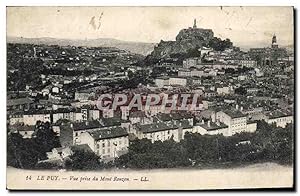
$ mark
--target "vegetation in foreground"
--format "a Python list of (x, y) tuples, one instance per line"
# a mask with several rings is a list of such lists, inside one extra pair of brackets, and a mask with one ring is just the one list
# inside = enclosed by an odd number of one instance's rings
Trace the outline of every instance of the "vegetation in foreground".
[(281, 128), (274, 125), (270, 125), (263, 121), (259, 121), (256, 133), (244, 133), (236, 134), (230, 137), (225, 137), (221, 135), (202, 135), (195, 133), (190, 133), (186, 134), (184, 139), (177, 143), (172, 139), (163, 142), (157, 141), (153, 143), (149, 140), (145, 139), (132, 141), (129, 147), (127, 154), (121, 156), (113, 162), (105, 163), (100, 160), (94, 153), (90, 152), (77, 151), (67, 159), (65, 160), (63, 165), (59, 165), (48, 163), (37, 163), (41, 160), (46, 159), (46, 152), (49, 152), (53, 148), (60, 146), (58, 138), (48, 124), (37, 125), (36, 137), (29, 139), (23, 139), (21, 135), (14, 133), (8, 134), (7, 151), (7, 165), (18, 168), (29, 169), (54, 169), (81, 170), (95, 170), (119, 168), (144, 169), (165, 168), (184, 168), (188, 167), (199, 168), (214, 168), (243, 165), (260, 162), (276, 162), (282, 164), (293, 164), (294, 140), (294, 128), (293, 124), (289, 124), (286, 128)]

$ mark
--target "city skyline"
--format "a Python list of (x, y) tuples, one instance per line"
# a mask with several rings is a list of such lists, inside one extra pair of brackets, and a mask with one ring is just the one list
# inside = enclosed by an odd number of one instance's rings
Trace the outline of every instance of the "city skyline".
[[(224, 39), (228, 38), (236, 45), (241, 47), (268, 46), (274, 33), (278, 39), (278, 44), (284, 46), (293, 44), (293, 11), (292, 7), (127, 7), (127, 10), (120, 7), (7, 7), (7, 37), (39, 38), (47, 37), (61, 39), (71, 39), (82, 40), (87, 39), (110, 38), (126, 41), (153, 43), (157, 43), (161, 40), (174, 40), (180, 29), (185, 28), (192, 27), (194, 18), (196, 19), (198, 28), (203, 28), (212, 29), (217, 37)], [(220, 19), (224, 20), (220, 24)], [(143, 17), (136, 17), (138, 15)]]

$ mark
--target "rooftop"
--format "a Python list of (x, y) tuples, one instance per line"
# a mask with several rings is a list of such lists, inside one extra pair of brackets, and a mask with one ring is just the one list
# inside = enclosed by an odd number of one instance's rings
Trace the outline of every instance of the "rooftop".
[(282, 117), (291, 116), (293, 115), (287, 112), (285, 112), (278, 110), (274, 110), (276, 111), (271, 111), (266, 113), (267, 116), (271, 119), (279, 118)]
[(141, 125), (137, 125), (137, 130), (138, 130), (144, 133), (149, 133), (162, 131), (176, 129), (179, 127), (177, 126), (173, 123), (167, 123), (159, 122), (157, 123)]
[(87, 152), (92, 152), (91, 148), (87, 145), (89, 144), (79, 144), (81, 145), (76, 145), (70, 146), (70, 149), (73, 151), (82, 151), (80, 150)]
[(108, 139), (112, 138), (128, 136), (128, 134), (125, 128), (119, 127), (115, 127), (117, 128), (113, 128), (107, 129), (99, 130), (91, 132), (88, 133), (96, 140)]
[(27, 97), (24, 98), (10, 99), (7, 100), (7, 106), (13, 106), (18, 105), (29, 104), (33, 103), (33, 100)]
[(218, 130), (219, 129), (228, 128), (228, 126), (223, 123), (219, 122), (221, 123), (219, 125), (215, 124), (217, 123), (211, 122), (209, 127), (207, 123), (201, 124), (196, 124), (198, 125), (205, 129), (205, 130), (210, 131)]
[(127, 122), (119, 118), (102, 118), (100, 121), (96, 120), (95, 120), (80, 122), (73, 123), (73, 130), (76, 131), (92, 129), (101, 128), (116, 126), (120, 126), (122, 122)]
[(230, 110), (229, 109), (225, 110), (221, 110), (232, 118), (237, 118), (246, 117), (247, 115), (242, 113), (241, 111), (234, 109)]
[(192, 118), (194, 117), (190, 114), (185, 112), (180, 112), (176, 113), (172, 113), (168, 114), (161, 113), (157, 114), (157, 119), (161, 121), (169, 121), (173, 120), (188, 119)]
[(103, 127), (99, 121), (95, 120), (91, 121), (79, 122), (73, 123), (73, 130), (75, 131), (82, 130), (91, 129)]
[(32, 125), (11, 125), (10, 124), (9, 129), (13, 130), (22, 131), (34, 131), (35, 127), (34, 125), (30, 126)]

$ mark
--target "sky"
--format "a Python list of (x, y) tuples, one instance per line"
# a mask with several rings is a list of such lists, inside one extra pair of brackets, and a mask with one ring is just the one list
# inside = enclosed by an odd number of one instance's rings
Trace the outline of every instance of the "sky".
[(128, 41), (133, 41), (157, 43), (161, 40), (175, 40), (176, 36), (181, 29), (191, 27), (194, 19), (196, 19), (198, 28), (205, 28), (212, 29), (217, 37), (224, 39), (229, 38), (235, 45), (240, 46), (255, 45), (259, 46), (269, 44), (273, 35), (276, 34), (279, 45), (293, 45), (293, 11), (292, 7), (7, 7), (7, 36), (32, 38), (49, 37), (56, 38), (79, 39), (112, 38)]

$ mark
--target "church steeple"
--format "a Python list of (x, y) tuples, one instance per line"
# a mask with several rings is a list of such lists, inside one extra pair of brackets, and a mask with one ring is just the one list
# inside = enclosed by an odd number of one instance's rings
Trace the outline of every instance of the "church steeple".
[(197, 28), (197, 23), (196, 19), (194, 19), (194, 23), (193, 28)]

